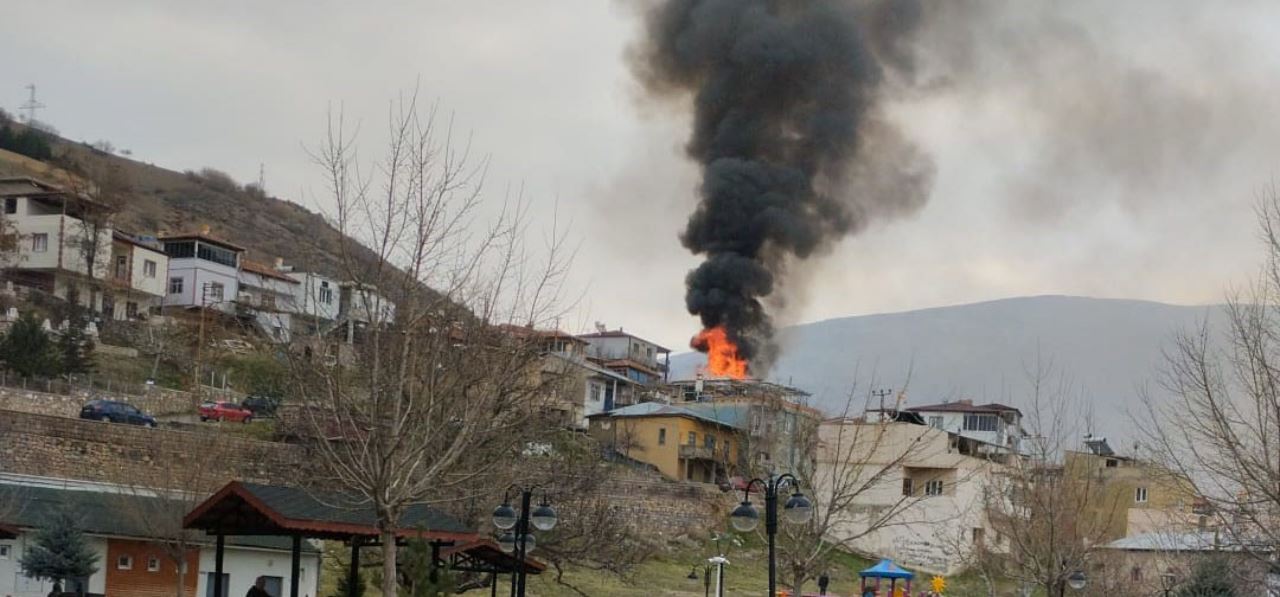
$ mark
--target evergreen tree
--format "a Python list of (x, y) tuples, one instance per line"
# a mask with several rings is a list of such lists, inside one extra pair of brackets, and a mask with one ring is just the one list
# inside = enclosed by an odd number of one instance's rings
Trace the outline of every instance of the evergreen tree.
[(1177, 593), (1177, 597), (1233, 597), (1237, 594), (1234, 586), (1232, 569), (1230, 563), (1226, 558), (1218, 556), (1210, 556), (1202, 559), (1196, 563), (1190, 579)]
[(338, 581), (334, 597), (347, 597), (352, 594), (356, 597), (362, 597), (365, 592), (365, 582), (363, 573), (357, 571), (355, 586), (355, 592), (351, 594), (348, 581), (349, 565), (344, 569), (342, 574)]
[(59, 369), (62, 374), (70, 375), (90, 372), (93, 368), (92, 356), (93, 344), (85, 332), (87, 318), (80, 316), (74, 316), (70, 318), (68, 328), (61, 333), (58, 339), (56, 348), (58, 353)]
[(49, 375), (56, 374), (59, 370), (56, 348), (48, 333), (43, 330), (41, 322), (29, 313), (15, 322), (0, 343), (0, 355), (4, 360), (9, 369), (24, 376)]
[(24, 575), (33, 578), (52, 581), (68, 588), (67, 581), (90, 576), (96, 572), (98, 556), (89, 545), (79, 527), (79, 521), (71, 512), (63, 510), (56, 513), (40, 528), (35, 531), (19, 563)]

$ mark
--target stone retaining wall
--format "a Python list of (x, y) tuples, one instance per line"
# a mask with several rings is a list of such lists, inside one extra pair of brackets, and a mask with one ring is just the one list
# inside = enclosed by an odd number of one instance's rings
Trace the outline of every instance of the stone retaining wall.
[(191, 393), (155, 387), (150, 393), (140, 395), (111, 393), (87, 389), (71, 389), (67, 394), (51, 393), (30, 389), (0, 386), (0, 409), (29, 413), (68, 417), (77, 417), (81, 407), (88, 401), (96, 398), (122, 401), (131, 404), (152, 415), (190, 414), (195, 412), (198, 401)]
[(198, 476), (221, 484), (234, 479), (267, 483), (281, 483), (295, 480), (299, 469), (305, 462), (303, 450), (299, 446), (251, 440), (213, 431), (180, 431), (96, 422), (49, 415), (0, 410), (0, 472), (187, 489), (179, 486)]

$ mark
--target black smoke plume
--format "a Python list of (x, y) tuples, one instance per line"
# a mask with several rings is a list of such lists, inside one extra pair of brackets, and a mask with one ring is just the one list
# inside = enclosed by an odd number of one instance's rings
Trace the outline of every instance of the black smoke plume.
[(691, 94), (694, 114), (693, 132), (685, 150), (703, 169), (699, 203), (680, 237), (686, 247), (706, 260), (687, 275), (686, 307), (708, 328), (723, 325), (757, 375), (773, 360), (772, 322), (763, 300), (781, 289), (784, 271), (829, 246), (831, 242), (864, 227), (869, 218), (912, 210), (925, 201), (932, 178), (932, 165), (887, 125), (877, 110), (888, 69), (910, 69), (906, 42), (920, 13), (914, 2), (857, 3), (846, 0), (666, 0), (648, 11), (645, 37), (635, 56), (638, 74), (652, 94)]

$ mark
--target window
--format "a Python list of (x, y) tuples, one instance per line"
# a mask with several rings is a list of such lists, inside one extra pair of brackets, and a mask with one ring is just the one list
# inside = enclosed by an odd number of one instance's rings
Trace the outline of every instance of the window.
[(1131, 581), (1136, 582), (1142, 582), (1142, 570), (1139, 566), (1134, 566), (1131, 571)]
[(147, 562), (147, 572), (158, 572), (161, 566), (159, 557), (154, 556), (149, 556)]
[(226, 266), (233, 267), (237, 267), (237, 257), (235, 252), (231, 250), (201, 242), (197, 245), (196, 256), (201, 259)]
[(1137, 487), (1135, 491), (1135, 503), (1146, 503), (1148, 500), (1148, 492), (1146, 487)]
[(944, 484), (942, 480), (931, 480), (926, 482), (924, 490), (924, 494), (927, 496), (939, 496), (943, 495)]
[(979, 415), (971, 414), (966, 414), (964, 418), (963, 429), (969, 431), (998, 431), (998, 416), (991, 414), (983, 414)]
[(121, 255), (116, 257), (115, 270), (115, 278), (127, 280), (128, 276), (128, 261), (127, 256)]
[(904, 478), (902, 485), (902, 496), (909, 496), (913, 495), (914, 491), (914, 483), (913, 479), (909, 478)]
[(321, 281), (319, 292), (319, 302), (326, 304), (331, 304), (333, 296), (332, 289), (327, 281)]
[(590, 386), (590, 396), (592, 402), (600, 402), (602, 399), (603, 387), (599, 384), (592, 383)]
[(697, 436), (696, 432), (690, 431), (688, 433), (687, 444), (692, 446), (696, 446), (697, 442)]
[(32, 251), (36, 253), (42, 253), (47, 251), (48, 241), (48, 233), (38, 233), (32, 235)]
[(716, 446), (716, 437), (711, 434), (707, 434), (704, 439), (704, 443), (705, 447), (713, 451)]
[(9, 214), (16, 214), (17, 208), (17, 198), (5, 198), (4, 213)]
[(165, 253), (172, 258), (190, 258), (195, 256), (195, 246), (194, 242), (188, 241), (183, 242), (171, 242), (165, 244)]
[(973, 545), (982, 545), (984, 541), (985, 529), (978, 527), (973, 528), (971, 533), (972, 541)]
[(117, 560), (117, 568), (121, 570), (131, 570), (133, 561), (131, 556), (127, 555), (120, 555)]
[(928, 419), (928, 425), (933, 428), (939, 429), (943, 429), (943, 420), (944, 420), (942, 416), (930, 416)]
[[(209, 571), (206, 575), (206, 590), (205, 597), (215, 597), (216, 595), (214, 591), (215, 573)], [(229, 573), (224, 572), (222, 575), (221, 584), (221, 597), (229, 597), (229, 586), (230, 582), (229, 577)]]
[(144, 260), (144, 276), (148, 278), (155, 278), (157, 274), (157, 262), (150, 260)]
[(1107, 459), (1105, 465), (1106, 468), (1114, 468), (1118, 466), (1118, 461), (1115, 459)]
[(658, 445), (665, 445), (666, 441), (666, 428), (659, 428), (658, 433)]
[(6, 560), (10, 559), (10, 551), (11, 547), (8, 545), (0, 545), (0, 560)]
[(184, 290), (184, 282), (182, 277), (172, 277), (169, 282), (169, 294), (181, 294)]
[(217, 282), (207, 283), (206, 290), (205, 299), (211, 301), (222, 301), (224, 298), (224, 284)]
[(130, 301), (126, 303), (125, 313), (127, 318), (136, 318), (138, 315), (138, 303)]

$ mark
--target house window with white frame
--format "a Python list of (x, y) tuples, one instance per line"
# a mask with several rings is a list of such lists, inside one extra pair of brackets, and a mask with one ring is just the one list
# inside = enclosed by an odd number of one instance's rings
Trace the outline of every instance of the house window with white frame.
[(924, 489), (924, 494), (927, 496), (941, 496), (944, 492), (944, 485), (943, 481), (939, 479), (935, 479), (926, 482)]
[(32, 235), (32, 252), (37, 253), (43, 253), (47, 251), (48, 247), (48, 233), (37, 233)]
[(333, 296), (332, 290), (327, 281), (320, 281), (319, 296), (318, 300), (322, 303), (331, 305)]
[(133, 561), (131, 556), (127, 555), (120, 555), (117, 560), (117, 569), (122, 570), (131, 570)]
[(935, 416), (928, 416), (928, 425), (933, 428), (940, 429), (944, 429), (944, 417), (939, 415)]
[(11, 557), (11, 546), (6, 544), (0, 544), (0, 560), (9, 560)]
[(963, 429), (967, 431), (998, 431), (999, 419), (997, 415), (991, 414), (967, 414), (964, 416)]
[(145, 278), (155, 278), (157, 274), (157, 262), (150, 260), (144, 260), (144, 267), (143, 269)]
[(158, 572), (161, 566), (160, 559), (155, 556), (149, 556), (147, 562), (147, 572)]
[(1146, 503), (1148, 500), (1148, 492), (1147, 487), (1142, 486), (1135, 488), (1135, 503)]
[(184, 290), (184, 279), (180, 277), (172, 277), (169, 282), (169, 294), (182, 294)]

